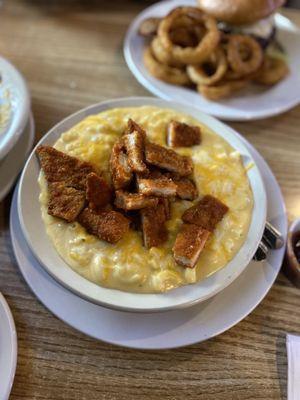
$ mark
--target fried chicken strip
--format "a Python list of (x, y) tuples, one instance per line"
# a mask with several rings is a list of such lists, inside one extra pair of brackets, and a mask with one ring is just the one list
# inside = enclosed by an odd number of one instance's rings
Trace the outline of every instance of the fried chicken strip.
[(104, 207), (110, 203), (112, 196), (112, 191), (110, 187), (105, 180), (94, 173), (90, 173), (87, 177), (86, 188), (86, 197), (89, 203), (89, 207), (93, 209), (98, 210)]
[(158, 198), (144, 196), (143, 194), (137, 193), (130, 193), (122, 190), (118, 190), (115, 194), (116, 194), (115, 202), (114, 203), (116, 207), (121, 209), (128, 210), (136, 210), (149, 207), (153, 207), (157, 206), (158, 202)]
[(78, 218), (78, 222), (90, 233), (109, 243), (116, 243), (129, 231), (130, 221), (124, 216), (120, 213), (115, 211), (105, 211), (98, 213), (87, 207), (79, 214)]
[(36, 151), (40, 161), (47, 182), (63, 182), (68, 187), (72, 187), (81, 190), (85, 190), (86, 184), (86, 178), (89, 173), (95, 172), (94, 167), (90, 163), (81, 161), (76, 158), (59, 151), (52, 147), (48, 146), (39, 146)]
[(131, 168), (128, 162), (128, 158), (125, 151), (125, 147), (123, 139), (121, 137), (114, 145), (112, 149), (110, 160), (110, 167), (113, 185), (115, 189), (119, 189), (127, 187), (131, 181), (133, 176)]
[(128, 126), (126, 131), (123, 137), (126, 150), (128, 157), (128, 161), (131, 168), (133, 172), (143, 173), (147, 172), (147, 167), (144, 161), (145, 157), (144, 154), (146, 135), (144, 131), (140, 126), (130, 119), (128, 122)]
[(141, 209), (141, 218), (143, 237), (145, 247), (148, 248), (160, 246), (162, 244), (167, 240), (168, 234), (165, 226), (166, 216), (166, 212), (165, 207), (163, 203), (159, 203), (156, 207)]
[(201, 129), (197, 126), (193, 126), (180, 122), (172, 120), (168, 125), (167, 139), (169, 147), (190, 147), (195, 145), (199, 145), (201, 142)]
[(80, 212), (81, 212), (85, 205), (85, 192), (71, 187), (66, 187), (64, 183), (58, 182), (49, 182), (48, 185), (49, 200), (48, 203), (48, 214), (63, 219), (68, 222), (71, 222), (75, 221)]
[(173, 247), (173, 253), (176, 263), (184, 267), (194, 268), (207, 241), (211, 233), (205, 229), (193, 224), (183, 224), (176, 238), (175, 243)]
[(188, 209), (183, 213), (182, 220), (187, 223), (194, 224), (207, 230), (211, 232), (215, 229), (216, 225), (220, 222), (229, 209), (228, 207), (216, 198), (210, 195), (206, 195), (195, 205)]
[(193, 169), (192, 160), (188, 157), (182, 156), (175, 152), (175, 151), (153, 143), (146, 143), (145, 150), (146, 162), (151, 165), (179, 174), (181, 176), (186, 176), (191, 174)]

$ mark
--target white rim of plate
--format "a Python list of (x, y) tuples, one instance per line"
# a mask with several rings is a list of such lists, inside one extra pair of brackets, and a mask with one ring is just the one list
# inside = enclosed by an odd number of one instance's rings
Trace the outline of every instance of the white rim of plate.
[[(73, 292), (85, 299), (105, 307), (134, 312), (157, 312), (188, 307), (205, 300), (215, 295), (235, 280), (240, 273), (247, 267), (257, 248), (263, 233), (266, 217), (266, 195), (264, 185), (259, 171), (241, 136), (228, 126), (212, 117), (188, 105), (166, 101), (162, 99), (136, 97), (111, 100), (87, 107), (68, 117), (51, 129), (41, 140), (36, 147), (42, 143), (51, 145), (61, 134), (86, 116), (117, 107), (137, 107), (143, 105), (155, 106), (174, 109), (189, 114), (211, 129), (230, 143), (233, 148), (238, 148), (243, 157), (253, 163), (254, 167), (247, 172), (254, 196), (254, 206), (251, 223), (246, 241), (237, 254), (224, 268), (197, 284), (184, 286), (162, 294), (140, 294), (123, 292), (98, 286), (82, 277), (71, 269), (60, 257), (46, 236), (41, 240), (41, 235), (45, 235), (45, 229), (39, 210), (34, 228), (31, 221), (26, 221), (28, 214), (28, 209), (32, 208), (40, 210), (39, 204), (33, 205), (36, 200), (34, 191), (26, 192), (27, 182), (35, 185), (38, 194), (37, 176), (33, 177), (29, 174), (38, 174), (39, 168), (34, 148), (23, 170), (20, 180), (20, 185), (18, 195), (18, 208), (22, 230), (31, 249), (41, 264), (56, 280)], [(216, 284), (214, 288), (200, 298), (199, 291), (203, 290), (224, 274), (222, 283)], [(48, 265), (51, 258), (51, 266)], [(39, 224), (37, 230), (35, 225)], [(143, 299), (145, 304), (141, 305)], [(238, 266), (234, 270), (234, 265)]]
[[(1, 382), (0, 393), (3, 397), (0, 398), (4, 400), (8, 399), (13, 385), (16, 368), (17, 362), (17, 354), (18, 350), (17, 337), (16, 329), (13, 317), (10, 309), (4, 297), (0, 291), (0, 307), (2, 306), (3, 309), (7, 318), (7, 326), (11, 339), (11, 347), (5, 350), (3, 354), (6, 354), (7, 359), (11, 362), (8, 364), (9, 372), (8, 374), (9, 378), (7, 382)], [(0, 328), (0, 335), (1, 333), (1, 326)]]
[[(137, 33), (140, 22), (146, 17), (150, 16), (153, 9), (153, 16), (157, 15), (157, 12), (160, 7), (170, 4), (170, 8), (173, 2), (175, 7), (183, 4), (180, 0), (163, 0), (152, 5), (146, 8), (136, 16), (129, 26), (125, 36), (123, 48), (124, 57), (129, 69), (140, 84), (154, 95), (162, 99), (170, 101), (179, 101), (173, 99), (171, 95), (162, 88), (156, 83), (152, 83), (146, 75), (140, 71), (139, 67), (134, 60), (131, 48), (131, 43)], [(267, 112), (262, 109), (258, 110), (254, 113), (243, 110), (242, 112), (217, 112), (212, 109), (215, 102), (211, 101), (211, 109), (209, 113), (215, 117), (223, 120), (232, 121), (244, 121), (264, 119), (283, 113), (297, 106), (300, 102), (300, 93), (298, 98), (276, 107), (275, 107)], [(276, 26), (299, 35), (300, 37), (300, 29), (291, 21), (286, 17), (277, 13), (275, 16), (275, 22)], [(196, 6), (196, 1), (192, 0), (187, 0), (184, 5)], [(180, 101), (185, 102), (190, 105), (193, 101), (186, 101), (183, 97)], [(209, 112), (205, 108), (204, 112)]]
[[(32, 113), (30, 113), (28, 121), (23, 133), (16, 144), (6, 156), (4, 159), (0, 161), (0, 179), (1, 177), (1, 170), (4, 169), (9, 172), (5, 172), (5, 177), (1, 180), (0, 195), (0, 202), (3, 200), (10, 190), (13, 185), (25, 162), (33, 145), (34, 141), (35, 133), (35, 126), (33, 117)], [(13, 163), (12, 169), (13, 173), (10, 177), (9, 175), (10, 171), (9, 166)], [(16, 156), (18, 156), (18, 161), (17, 163), (14, 161)], [(21, 152), (23, 152), (23, 157), (19, 157)], [(1, 185), (4, 183), (4, 186)]]
[(21, 73), (17, 70), (15, 66), (5, 59), (0, 56), (0, 75), (4, 76), (3, 83), (9, 90), (14, 92), (14, 96), (18, 98), (17, 103), (15, 99), (12, 99), (12, 108), (11, 112), (13, 113), (12, 118), (9, 123), (7, 128), (1, 135), (3, 136), (0, 141), (0, 160), (2, 160), (14, 146), (23, 132), (29, 117), (30, 111), (30, 97), (26, 82)]

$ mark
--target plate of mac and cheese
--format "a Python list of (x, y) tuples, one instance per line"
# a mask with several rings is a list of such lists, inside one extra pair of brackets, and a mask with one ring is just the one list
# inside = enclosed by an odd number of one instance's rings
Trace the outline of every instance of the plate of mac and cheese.
[(92, 302), (109, 307), (134, 311), (161, 311), (188, 306), (207, 299), (229, 285), (246, 267), (256, 250), (264, 229), (266, 210), (265, 191), (259, 171), (239, 135), (221, 122), (190, 107), (152, 98), (130, 98), (101, 103), (78, 112), (53, 128), (41, 141), (28, 160), (21, 178), (19, 193), (19, 210), (23, 231), (33, 251), (46, 270), (61, 283), (74, 292)]

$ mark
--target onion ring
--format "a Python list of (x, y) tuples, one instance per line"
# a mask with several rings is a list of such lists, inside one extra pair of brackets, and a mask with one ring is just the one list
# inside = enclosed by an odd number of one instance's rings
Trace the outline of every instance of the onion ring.
[(179, 68), (185, 65), (175, 60), (174, 59), (169, 51), (165, 49), (162, 45), (159, 37), (155, 36), (151, 43), (151, 50), (153, 55), (156, 60), (162, 64)]
[[(193, 7), (179, 7), (174, 10), (161, 21), (158, 30), (158, 34), (164, 47), (171, 52), (172, 56), (178, 61), (187, 64), (196, 64), (201, 62), (208, 58), (210, 54), (218, 45), (220, 38), (220, 33), (217, 27), (216, 21), (212, 18), (204, 14), (200, 9)], [(184, 47), (177, 45), (172, 42), (170, 33), (174, 27), (178, 26), (180, 21), (183, 16), (186, 16), (200, 26), (204, 26), (206, 30), (204, 36), (199, 39), (197, 46), (189, 47)]]
[[(224, 52), (222, 48), (218, 47), (210, 57), (208, 61), (198, 65), (191, 65), (187, 66), (187, 73), (192, 82), (202, 85), (212, 85), (221, 80), (225, 74), (228, 66), (226, 57)], [(207, 71), (206, 65), (213, 67), (213, 72)]]
[(233, 93), (241, 89), (247, 85), (250, 81), (249, 80), (245, 80), (241, 79), (243, 80), (229, 81), (225, 81), (221, 82), (214, 86), (200, 85), (197, 86), (197, 88), (198, 92), (202, 94), (205, 98), (212, 100), (218, 100), (227, 97), (231, 96)]
[(272, 57), (266, 54), (263, 64), (261, 68), (257, 73), (254, 79), (255, 82), (266, 85), (273, 85), (277, 83), (287, 76), (289, 72), (289, 68), (285, 61), (277, 57)]
[(227, 51), (227, 55), (229, 64), (233, 71), (238, 73), (242, 75), (246, 75), (258, 70), (261, 65), (263, 61), (263, 52), (261, 47), (256, 40), (249, 36), (243, 35), (229, 35), (228, 38)]
[(156, 60), (151, 51), (151, 47), (147, 47), (144, 53), (144, 63), (150, 74), (159, 79), (168, 83), (179, 85), (186, 85), (190, 84), (190, 80), (185, 70), (178, 68), (165, 65)]
[(161, 23), (161, 18), (157, 18), (153, 17), (152, 18), (148, 18), (142, 21), (142, 22), (139, 27), (138, 33), (142, 36), (147, 37), (151, 37), (155, 35), (156, 35), (158, 28), (160, 21)]

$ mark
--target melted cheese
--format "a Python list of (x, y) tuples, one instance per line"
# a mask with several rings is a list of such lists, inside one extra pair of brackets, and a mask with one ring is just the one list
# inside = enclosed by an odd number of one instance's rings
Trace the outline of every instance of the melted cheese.
[(47, 210), (48, 193), (46, 182), (41, 172), (39, 180), (41, 189), (40, 200), (43, 220), (48, 234), (59, 254), (68, 265), (81, 275), (99, 285), (131, 292), (140, 292), (147, 293), (164, 292), (182, 285), (191, 284), (203, 279), (223, 267), (233, 258), (244, 242), (247, 235), (252, 212), (253, 199), (247, 176), (239, 155), (227, 142), (189, 116), (167, 109), (144, 106), (145, 107), (114, 109), (88, 117), (61, 136), (55, 145), (56, 148), (71, 155), (92, 163), (98, 168), (105, 171), (108, 179), (109, 158), (113, 144), (123, 132), (128, 119), (132, 118), (145, 129), (150, 140), (161, 145), (166, 145), (166, 125), (173, 119), (187, 123), (200, 126), (202, 131), (202, 143), (198, 146), (176, 149), (180, 154), (192, 157), (194, 165), (194, 178), (200, 195), (212, 194), (229, 206), (230, 210), (217, 227), (202, 253), (196, 267), (192, 269), (185, 269), (174, 262), (171, 250), (181, 223), (181, 214), (195, 202), (177, 201), (172, 204), (172, 219), (166, 223), (169, 234), (168, 241), (162, 246), (149, 249), (143, 248), (142, 233), (132, 230), (116, 244), (112, 245), (88, 234), (79, 223), (68, 223), (48, 215)]

